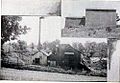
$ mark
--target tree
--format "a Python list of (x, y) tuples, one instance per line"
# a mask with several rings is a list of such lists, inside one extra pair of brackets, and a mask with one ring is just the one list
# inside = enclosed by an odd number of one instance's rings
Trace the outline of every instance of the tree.
[(31, 43), (31, 46), (32, 52), (35, 47), (34, 43)]
[(96, 46), (97, 46), (96, 42), (90, 42), (92, 43), (87, 42), (86, 44), (85, 42), (85, 48), (87, 53), (89, 53), (88, 58), (89, 56), (89, 58), (93, 56), (96, 51)]
[(120, 16), (119, 18), (118, 13), (116, 13), (116, 21), (120, 21)]
[(77, 50), (79, 49), (78, 46), (78, 42), (73, 42), (72, 45), (73, 48)]
[(51, 42), (45, 42), (43, 43), (44, 45), (43, 44), (44, 48), (48, 48), (53, 52), (51, 53), (56, 54), (57, 50), (57, 46), (59, 46), (60, 42), (60, 40), (56, 39), (55, 41)]
[(45, 42), (44, 42), (42, 46), (44, 47), (42, 48), (46, 50), (48, 46), (49, 43), (47, 41)]
[(1, 51), (2, 49), (1, 54), (4, 55), (3, 48), (3, 44), (8, 41), (17, 39), (19, 36), (19, 35), (24, 34), (28, 33), (27, 32), (27, 30), (31, 29), (26, 26), (23, 27), (19, 25), (19, 23), (22, 19), (22, 17), (18, 16), (2, 16), (1, 19)]
[(79, 51), (82, 53), (84, 52), (85, 48), (82, 44), (83, 43), (79, 43), (78, 46)]
[(99, 52), (100, 60), (100, 62), (102, 58), (106, 58), (107, 56), (107, 44), (103, 42), (101, 43), (99, 43), (98, 46)]
[(20, 40), (16, 41), (18, 42), (20, 52), (21, 51), (26, 51), (27, 45), (28, 44), (24, 41)]

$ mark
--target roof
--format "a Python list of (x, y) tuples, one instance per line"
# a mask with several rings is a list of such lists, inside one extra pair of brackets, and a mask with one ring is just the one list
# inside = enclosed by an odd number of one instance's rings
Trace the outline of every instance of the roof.
[(111, 12), (116, 12), (116, 9), (86, 9), (86, 11), (98, 11)]
[(79, 51), (74, 48), (69, 44), (60, 44), (60, 49), (67, 51), (74, 51), (72, 50), (79, 52)]
[(44, 50), (40, 50), (40, 53), (41, 51), (44, 55), (49, 56), (53, 53), (52, 52), (48, 53)]
[(53, 53), (51, 52), (47, 53), (45, 50), (42, 50), (38, 51), (31, 55), (35, 56), (34, 55), (40, 52), (41, 53), (47, 56), (49, 56)]

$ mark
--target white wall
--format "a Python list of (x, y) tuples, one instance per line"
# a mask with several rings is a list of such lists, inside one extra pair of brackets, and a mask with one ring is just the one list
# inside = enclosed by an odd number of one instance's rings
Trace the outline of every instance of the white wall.
[[(111, 57), (111, 61), (110, 66), (111, 64), (110, 69), (110, 71), (108, 67), (108, 73), (107, 80), (111, 82), (114, 81), (116, 82), (117, 80), (119, 83), (120, 79), (120, 46), (119, 48), (120, 44), (120, 40), (119, 39), (116, 43), (115, 48), (116, 49), (113, 53)], [(115, 42), (114, 41), (114, 43), (115, 43)]]

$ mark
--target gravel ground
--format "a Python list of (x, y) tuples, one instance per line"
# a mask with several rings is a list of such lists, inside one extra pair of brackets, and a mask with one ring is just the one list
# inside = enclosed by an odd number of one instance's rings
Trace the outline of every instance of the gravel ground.
[(38, 81), (105, 81), (108, 79), (105, 77), (98, 77), (92, 76), (78, 75), (72, 75), (66, 74), (56, 73), (46, 72), (36, 71), (22, 70), (13, 69), (7, 68), (2, 68), (0, 71), (0, 79), (7, 80), (22, 80), (35, 81), (33, 80)]

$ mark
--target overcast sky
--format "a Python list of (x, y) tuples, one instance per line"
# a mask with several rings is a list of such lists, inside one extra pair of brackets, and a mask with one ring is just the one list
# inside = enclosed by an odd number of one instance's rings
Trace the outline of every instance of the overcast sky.
[(48, 13), (55, 13), (59, 4), (60, 0), (2, 0), (2, 8), (1, 6), (2, 10), (2, 14), (7, 15), (48, 15)]
[(31, 30), (29, 30), (27, 34), (23, 35), (20, 36), (20, 39), (23, 40), (24, 40), (29, 44), (33, 42), (33, 43), (38, 44), (38, 40), (39, 30), (39, 16), (22, 16), (22, 22), (21, 20), (20, 25), (25, 26), (26, 24), (26, 26), (31, 28)]
[(85, 9), (87, 8), (91, 8), (106, 9), (116, 9), (119, 15), (120, 15), (120, 1), (116, 1), (115, 0), (113, 1), (112, 1), (108, 0), (110, 1), (106, 0), (62, 0), (62, 16), (69, 17), (80, 17), (85, 16)]

